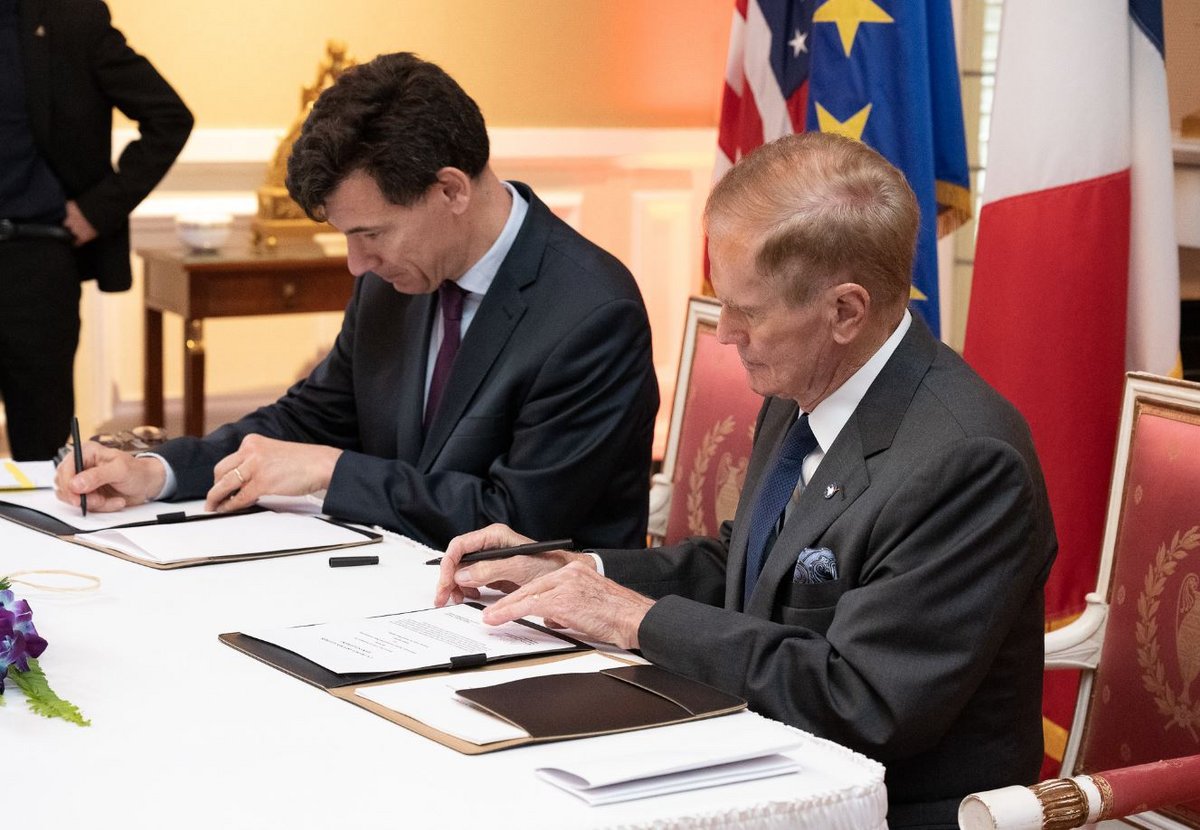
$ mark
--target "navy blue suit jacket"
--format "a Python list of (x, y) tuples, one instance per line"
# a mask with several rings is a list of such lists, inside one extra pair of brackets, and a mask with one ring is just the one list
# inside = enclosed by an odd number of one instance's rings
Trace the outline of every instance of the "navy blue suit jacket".
[(323, 505), (334, 516), (382, 525), (441, 548), (454, 536), (492, 522), (503, 522), (534, 538), (572, 537), (579, 546), (644, 546), (653, 430), (658, 401), (648, 319), (635, 280), (619, 262), (558, 219), (525, 185), (514, 183), (531, 205), (518, 235), (466, 333), (438, 413), (424, 437), (421, 425), (429, 335), (436, 308), (436, 295), (403, 295), (371, 273), (359, 278), (336, 343), (322, 363), (278, 401), (202, 438), (177, 438), (160, 449), (178, 476), (180, 498), (198, 498), (212, 485), (212, 467), (249, 433), (343, 448)]

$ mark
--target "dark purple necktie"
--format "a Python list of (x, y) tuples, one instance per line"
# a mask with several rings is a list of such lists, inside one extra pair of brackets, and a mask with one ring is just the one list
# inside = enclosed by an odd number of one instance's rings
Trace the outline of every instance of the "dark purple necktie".
[(426, 404), (423, 425), (427, 430), (439, 406), (461, 342), (461, 324), (464, 300), (468, 292), (458, 286), (455, 282), (447, 280), (439, 286), (439, 304), (443, 321), (443, 336), (433, 369)]

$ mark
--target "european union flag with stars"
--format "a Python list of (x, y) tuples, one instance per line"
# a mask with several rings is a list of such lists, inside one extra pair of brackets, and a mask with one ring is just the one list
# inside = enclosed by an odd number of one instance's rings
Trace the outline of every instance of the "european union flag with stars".
[[(940, 335), (936, 239), (963, 224), (970, 216), (970, 188), (950, 0), (740, 0), (738, 12), (744, 11), (744, 46), (731, 42), (730, 73), (735, 81), (743, 68), (745, 83), (738, 89), (727, 87), (721, 126), (722, 149), (730, 164), (756, 144), (787, 132), (817, 129), (853, 137), (873, 147), (904, 172), (921, 205), (921, 225), (913, 279), (912, 308)], [(756, 55), (766, 58), (777, 86), (755, 78), (752, 68)], [(741, 50), (735, 62), (733, 49)]]

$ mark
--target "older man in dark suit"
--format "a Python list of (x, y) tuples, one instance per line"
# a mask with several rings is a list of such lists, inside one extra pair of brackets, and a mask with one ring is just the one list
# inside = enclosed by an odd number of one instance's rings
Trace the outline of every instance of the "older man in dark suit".
[[(187, 140), (193, 121), (185, 104), (149, 62), (129, 47), (121, 33), (112, 26), (107, 6), (99, 0), (0, 0), (0, 390), (5, 402), (10, 448), (15, 459), (50, 459), (67, 437), (73, 410), (73, 361), (78, 340), (80, 280), (96, 279), (101, 291), (125, 291), (131, 284), (128, 216), (165, 174)], [(115, 168), (112, 162), (112, 112), (115, 107), (138, 124), (140, 137), (126, 145)]]
[(536, 614), (594, 637), (637, 649), (657, 664), (743, 696), (762, 713), (837, 741), (886, 763), (891, 827), (956, 827), (957, 802), (970, 791), (1035, 781), (1041, 759), (1042, 589), (1057, 548), (1044, 485), (1027, 427), (1018, 413), (906, 310), (918, 217), (916, 202), (901, 174), (874, 151), (849, 139), (813, 133), (784, 138), (750, 154), (715, 187), (706, 211), (714, 289), (723, 306), (717, 336), (738, 349), (752, 388), (765, 397), (740, 505), (719, 539), (695, 539), (661, 550), (550, 554), (457, 566), (463, 552), (523, 540), (504, 527), (491, 527), (453, 541), (444, 559), (436, 601), (440, 604), (493, 584), (522, 586), (490, 607), (484, 618), (493, 623)]
[(403, 53), (383, 56), (348, 71), (318, 99), (294, 146), (288, 173), (289, 192), (315, 218), (325, 219), (347, 236), (349, 269), (359, 277), (340, 333), (328, 357), (281, 399), (202, 439), (178, 438), (157, 449), (159, 458), (131, 458), (88, 444), (83, 474), (59, 467), (59, 495), (71, 502), (86, 492), (90, 510), (110, 510), (155, 497), (195, 498), (203, 494), (218, 511), (243, 508), (266, 494), (296, 495), (324, 491), (324, 510), (334, 516), (387, 526), (439, 548), (455, 535), (490, 521), (504, 521), (532, 535), (568, 536), (588, 545), (644, 547), (651, 445), (658, 400), (647, 315), (633, 277), (619, 262), (557, 219), (526, 185), (501, 181), (488, 165), (488, 135), (479, 108), (453, 80), (435, 65)]

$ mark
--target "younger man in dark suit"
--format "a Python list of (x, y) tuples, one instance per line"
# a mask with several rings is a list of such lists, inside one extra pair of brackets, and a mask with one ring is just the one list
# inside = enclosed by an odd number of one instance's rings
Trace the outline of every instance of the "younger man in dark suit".
[(956, 827), (956, 805), (969, 792), (1036, 780), (1041, 759), (1042, 589), (1057, 547), (1042, 476), (1025, 423), (1018, 413), (906, 310), (918, 217), (917, 201), (900, 173), (866, 145), (833, 135), (809, 133), (777, 140), (743, 159), (715, 187), (706, 209), (713, 286), (723, 306), (717, 336), (737, 348), (754, 391), (765, 396), (739, 509), (717, 539), (696, 538), (656, 551), (565, 552), (456, 566), (463, 552), (524, 540), (505, 527), (493, 527), (453, 540), (444, 558), (436, 603), (459, 599), (485, 585), (522, 586), (490, 607), (484, 618), (493, 624), (533, 614), (642, 653), (655, 663), (745, 697), (753, 709), (858, 750), (886, 764), (890, 827)]
[[(146, 59), (132, 50), (111, 22), (107, 6), (99, 0), (0, 0), (0, 394), (4, 398), (10, 448), (14, 459), (50, 459), (67, 438), (74, 409), (73, 362), (79, 335), (80, 280), (96, 279), (101, 291), (125, 291), (131, 284), (128, 216), (165, 174), (186, 142), (194, 120), (177, 94)], [(112, 114), (114, 107), (138, 123), (140, 137), (126, 145), (115, 168), (112, 162)]]
[(386, 526), (440, 548), (453, 536), (490, 521), (503, 521), (537, 536), (568, 536), (589, 545), (645, 546), (651, 444), (658, 399), (647, 316), (637, 286), (623, 265), (564, 224), (522, 183), (500, 181), (488, 164), (489, 144), (484, 120), (474, 101), (441, 69), (408, 53), (386, 55), (347, 71), (315, 103), (289, 158), (288, 191), (311, 216), (327, 220), (347, 236), (349, 269), (358, 279), (341, 331), (328, 357), (281, 399), (201, 439), (179, 438), (160, 447), (157, 457), (131, 458), (89, 443), (85, 449), (86, 470), (77, 476), (66, 463), (58, 470), (59, 495), (74, 504), (86, 493), (90, 510), (112, 510), (157, 497), (207, 498), (209, 506), (224, 511), (248, 506), (265, 494), (295, 495), (324, 491), (324, 511), (339, 517)]

